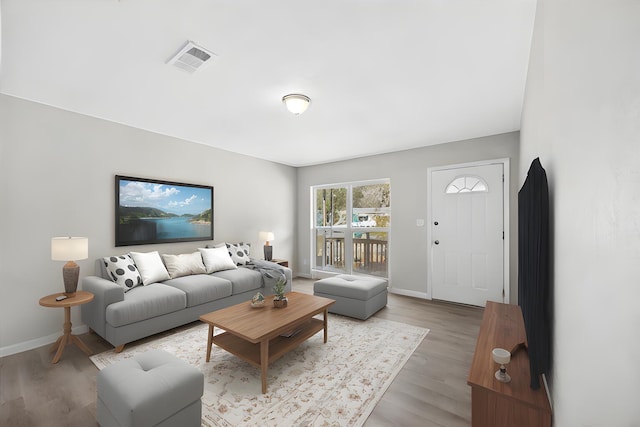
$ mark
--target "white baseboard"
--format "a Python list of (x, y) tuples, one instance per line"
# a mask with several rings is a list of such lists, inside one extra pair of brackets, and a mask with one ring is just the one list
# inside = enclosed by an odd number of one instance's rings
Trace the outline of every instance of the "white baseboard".
[[(3, 357), (26, 351), (46, 345), (54, 343), (62, 333), (58, 332), (47, 336), (3, 347), (0, 347), (0, 357)], [(83, 334), (89, 331), (89, 326), (83, 325), (72, 328), (72, 334), (76, 335)]]
[[(26, 351), (46, 345), (54, 343), (62, 333), (58, 332), (43, 337), (3, 347), (0, 347), (0, 357), (3, 357)], [(419, 292), (397, 288), (390, 288), (387, 290), (391, 293), (424, 299), (431, 299), (427, 297), (427, 293)], [(86, 325), (83, 325), (72, 328), (72, 333), (76, 335), (87, 333), (89, 329)], [(296, 276), (310, 279), (313, 278), (311, 274), (299, 274)]]
[(424, 299), (430, 300), (432, 298), (429, 298), (426, 292), (420, 292), (409, 290), (397, 288), (388, 288), (388, 292), (395, 294), (407, 296)]

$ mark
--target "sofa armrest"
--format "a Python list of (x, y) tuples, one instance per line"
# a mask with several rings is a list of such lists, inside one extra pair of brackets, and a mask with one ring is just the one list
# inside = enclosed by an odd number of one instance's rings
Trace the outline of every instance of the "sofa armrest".
[[(286, 279), (285, 293), (292, 292), (292, 271), (289, 267), (284, 267), (276, 263), (264, 260), (256, 259), (251, 259), (252, 263), (256, 268), (260, 269), (273, 270), (277, 270), (283, 273)], [(266, 277), (264, 287), (271, 289), (274, 283), (267, 283)], [(275, 283), (275, 280), (271, 281)]]
[(292, 291), (292, 271), (290, 268), (286, 267), (279, 266), (281, 271), (285, 274), (286, 282), (286, 284), (284, 292), (287, 293)]
[(106, 308), (110, 304), (124, 300), (124, 288), (111, 281), (95, 276), (88, 276), (83, 278), (82, 283), (82, 289), (94, 294), (94, 298), (91, 302), (81, 306), (81, 314), (82, 320), (85, 324), (99, 335), (105, 338), (106, 330)]

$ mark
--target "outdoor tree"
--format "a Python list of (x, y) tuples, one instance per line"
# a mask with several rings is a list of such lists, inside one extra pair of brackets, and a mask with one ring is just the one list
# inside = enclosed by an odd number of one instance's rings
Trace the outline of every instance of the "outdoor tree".
[(354, 208), (385, 208), (390, 206), (390, 191), (389, 184), (374, 184), (372, 185), (361, 186), (353, 188), (353, 204)]
[(346, 221), (346, 188), (342, 187), (336, 188), (327, 188), (316, 190), (317, 222), (317, 226), (327, 226), (344, 224)]

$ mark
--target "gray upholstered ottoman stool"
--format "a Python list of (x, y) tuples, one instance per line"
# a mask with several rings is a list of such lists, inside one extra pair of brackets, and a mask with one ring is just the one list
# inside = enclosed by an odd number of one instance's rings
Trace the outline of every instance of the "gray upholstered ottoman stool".
[(152, 350), (106, 367), (97, 374), (97, 420), (101, 427), (184, 426), (201, 426), (201, 398), (204, 386), (204, 376), (198, 369), (162, 350)]
[(329, 312), (357, 318), (364, 320), (368, 318), (387, 305), (387, 282), (385, 279), (347, 275), (342, 274), (314, 282), (314, 295), (320, 296), (332, 299), (337, 302), (329, 308)]

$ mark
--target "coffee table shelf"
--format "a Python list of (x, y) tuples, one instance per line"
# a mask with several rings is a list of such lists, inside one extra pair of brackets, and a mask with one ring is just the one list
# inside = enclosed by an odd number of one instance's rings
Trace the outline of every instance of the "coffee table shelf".
[[(269, 350), (268, 363), (270, 364), (277, 360), (285, 354), (299, 345), (315, 334), (324, 329), (324, 321), (313, 318), (307, 322), (297, 327), (295, 334), (289, 337), (277, 336), (269, 341)], [(228, 332), (224, 332), (213, 337), (213, 342), (219, 347), (227, 351), (259, 368), (261, 367), (261, 354), (260, 343), (251, 343)]]

